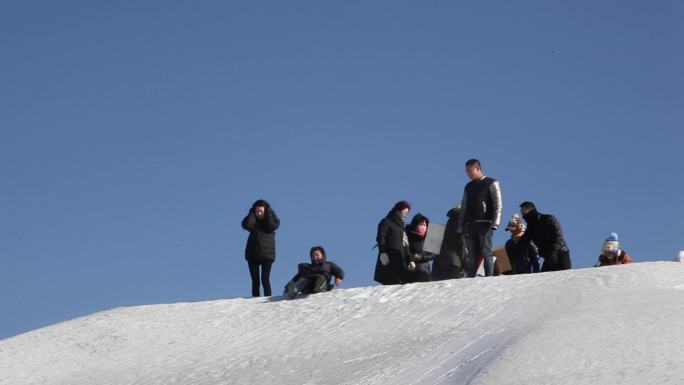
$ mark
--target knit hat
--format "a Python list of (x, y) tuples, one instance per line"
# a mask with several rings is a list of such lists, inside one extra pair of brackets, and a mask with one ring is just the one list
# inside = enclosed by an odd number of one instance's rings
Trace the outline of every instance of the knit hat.
[(409, 202), (405, 201), (398, 201), (394, 206), (392, 210), (395, 211), (401, 211), (405, 209), (411, 209), (411, 206)]
[(521, 203), (519, 207), (524, 207), (529, 208), (536, 209), (536, 207), (534, 203), (530, 201), (525, 201)]
[(522, 222), (520, 217), (518, 213), (514, 213), (508, 223), (506, 227), (505, 231), (509, 231), (512, 232), (518, 229), (523, 232), (526, 230), (526, 225)]
[(608, 253), (613, 254), (617, 254), (620, 249), (619, 238), (617, 233), (613, 232), (609, 236), (604, 242), (602, 248), (602, 252), (604, 255)]

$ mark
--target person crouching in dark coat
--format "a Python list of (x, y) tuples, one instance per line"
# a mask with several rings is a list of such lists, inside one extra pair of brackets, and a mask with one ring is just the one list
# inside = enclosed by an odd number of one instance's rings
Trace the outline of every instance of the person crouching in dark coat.
[[(288, 298), (293, 299), (298, 293), (309, 294), (313, 294), (331, 290), (335, 285), (340, 286), (344, 278), (344, 271), (334, 263), (326, 260), (326, 252), (322, 246), (313, 246), (310, 251), (310, 255), (311, 263), (300, 263), (298, 266), (298, 272), (285, 287)], [(330, 281), (332, 276), (336, 277), (334, 286)]]
[(560, 224), (553, 215), (539, 213), (532, 202), (526, 201), (520, 204), (520, 210), (523, 217), (527, 223), (527, 229), (522, 239), (530, 240), (537, 246), (540, 256), (545, 259), (541, 268), (541, 272), (555, 271), (571, 269), (571, 260), (568, 248), (563, 236)]
[(429, 219), (418, 212), (413, 218), (411, 222), (406, 228), (409, 245), (409, 253), (407, 256), (407, 270), (405, 273), (405, 283), (420, 282), (430, 282), (430, 266), (429, 261), (434, 259), (437, 255), (429, 253), (423, 251), (423, 247), (429, 223)]
[(506, 230), (511, 232), (511, 238), (505, 243), (505, 249), (512, 266), (513, 274), (523, 274), (539, 272), (539, 258), (537, 249), (533, 242), (527, 239), (522, 239), (526, 229), (526, 225), (522, 221), (518, 214), (514, 214), (508, 223)]
[(405, 221), (408, 217), (410, 209), (410, 204), (404, 200), (396, 203), (384, 219), (382, 219), (378, 225), (378, 229), (376, 239), (379, 251), (375, 266), (374, 280), (384, 285), (400, 284), (404, 284), (404, 273), (406, 270), (406, 257), (408, 253), (408, 239), (404, 230)]
[(466, 255), (464, 235), (459, 229), (458, 223), (461, 209), (461, 205), (449, 210), (447, 214), (448, 219), (445, 227), (442, 244), (440, 248), (440, 254), (433, 261), (432, 266), (431, 281), (443, 280), (462, 278), (463, 276), (462, 266), (466, 266), (464, 259)]
[(275, 259), (275, 233), (281, 222), (266, 200), (258, 199), (251, 207), (248, 214), (242, 221), (242, 227), (250, 233), (247, 242), (245, 252), (245, 259), (247, 260), (252, 282), (252, 296), (256, 297), (260, 296), (260, 284), (259, 269), (261, 266), (261, 283), (263, 283), (264, 295), (271, 296), (270, 276), (271, 266)]

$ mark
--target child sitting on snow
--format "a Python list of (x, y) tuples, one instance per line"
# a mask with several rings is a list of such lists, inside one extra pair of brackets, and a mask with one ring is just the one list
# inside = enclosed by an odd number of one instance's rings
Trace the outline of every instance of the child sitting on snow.
[(344, 278), (344, 271), (334, 263), (326, 261), (326, 253), (322, 246), (313, 246), (310, 251), (310, 255), (311, 263), (300, 263), (298, 266), (298, 272), (285, 287), (288, 298), (292, 299), (299, 293), (307, 294), (323, 292), (331, 290), (334, 286), (330, 282), (331, 277), (335, 275), (335, 285), (340, 285)]
[(620, 247), (617, 233), (611, 233), (609, 237), (604, 242), (602, 248), (602, 253), (599, 257), (599, 259), (595, 267), (605, 266), (609, 265), (626, 264), (632, 263), (631, 257), (623, 250)]
[(505, 230), (511, 232), (511, 238), (505, 244), (505, 249), (512, 266), (513, 274), (537, 273), (540, 269), (538, 251), (536, 245), (528, 239), (523, 239), (526, 229), (526, 225), (522, 221), (519, 215), (516, 212), (509, 221)]

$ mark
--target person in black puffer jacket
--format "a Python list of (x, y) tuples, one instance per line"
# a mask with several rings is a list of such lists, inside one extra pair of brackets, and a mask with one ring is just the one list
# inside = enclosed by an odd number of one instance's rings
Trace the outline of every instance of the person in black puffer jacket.
[(396, 203), (384, 219), (382, 219), (378, 225), (378, 230), (376, 239), (379, 250), (374, 275), (374, 280), (384, 285), (400, 284), (404, 284), (404, 274), (406, 270), (406, 257), (408, 253), (408, 239), (404, 230), (404, 224), (408, 216), (410, 209), (410, 204), (404, 200)]
[[(326, 252), (322, 246), (315, 246), (310, 249), (310, 255), (311, 263), (300, 263), (298, 266), (298, 272), (285, 287), (285, 291), (289, 299), (293, 299), (298, 293), (308, 294), (324, 292), (331, 290), (335, 285), (340, 286), (344, 278), (344, 272), (339, 266), (332, 262), (326, 260)], [(334, 276), (336, 278), (334, 286), (329, 280)]]
[(413, 218), (410, 224), (406, 226), (406, 231), (409, 243), (409, 253), (407, 256), (407, 269), (404, 280), (406, 283), (419, 282), (428, 282), (431, 280), (430, 273), (430, 266), (429, 261), (434, 259), (437, 255), (429, 253), (423, 251), (423, 247), (429, 223), (429, 219), (418, 212)]
[(245, 252), (245, 258), (248, 263), (252, 284), (252, 296), (256, 297), (260, 296), (260, 282), (259, 269), (261, 266), (261, 282), (263, 285), (265, 296), (271, 296), (270, 277), (271, 266), (275, 259), (275, 231), (280, 226), (280, 221), (271, 207), (269, 203), (259, 198), (251, 207), (248, 214), (242, 221), (242, 227), (250, 233), (247, 242)]
[(432, 268), (431, 280), (435, 281), (439, 280), (456, 279), (464, 277), (462, 266), (468, 266), (465, 260), (467, 257), (464, 235), (459, 229), (458, 222), (461, 210), (461, 205), (449, 210), (447, 214), (448, 219), (445, 228), (439, 256), (433, 261)]
[(539, 213), (533, 202), (525, 201), (520, 206), (521, 213), (527, 224), (527, 230), (521, 239), (532, 241), (537, 246), (540, 256), (545, 259), (540, 272), (564, 270), (571, 269), (571, 261), (569, 251), (563, 236), (560, 224), (553, 215)]

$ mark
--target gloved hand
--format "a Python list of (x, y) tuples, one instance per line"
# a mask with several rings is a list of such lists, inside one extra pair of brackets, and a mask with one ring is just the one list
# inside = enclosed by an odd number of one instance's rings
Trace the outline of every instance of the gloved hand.
[(389, 258), (387, 254), (385, 253), (381, 253), (379, 257), (380, 261), (383, 266), (387, 266), (389, 263)]
[(407, 269), (408, 267), (408, 271), (413, 271), (415, 270), (416, 266), (415, 262), (411, 261), (408, 264)]

